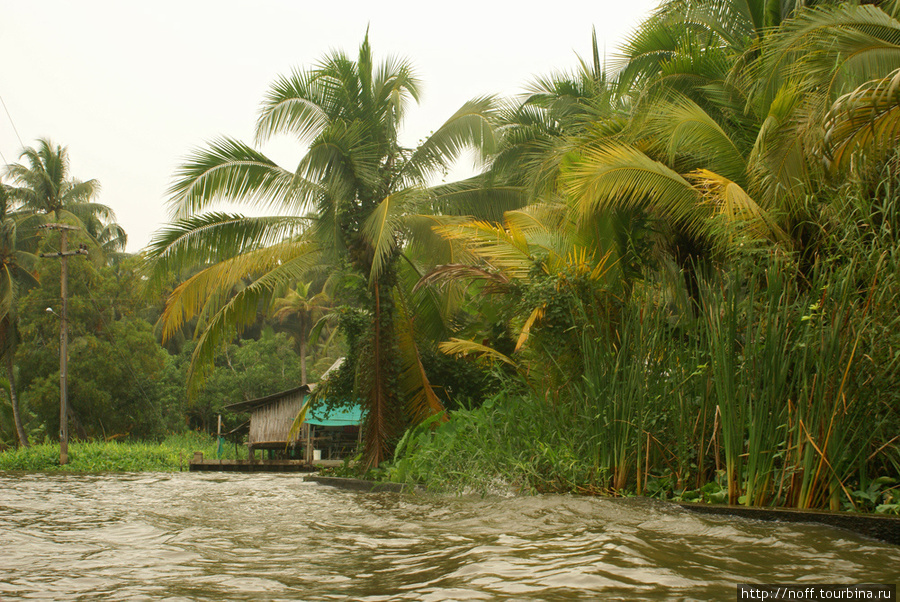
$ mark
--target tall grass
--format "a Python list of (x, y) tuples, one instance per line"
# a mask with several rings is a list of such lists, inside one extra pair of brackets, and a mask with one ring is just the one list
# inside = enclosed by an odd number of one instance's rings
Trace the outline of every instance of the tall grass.
[[(857, 508), (868, 499), (862, 494), (877, 477), (897, 478), (900, 417), (897, 334), (886, 328), (896, 313), (895, 286), (880, 287), (872, 266), (854, 261), (816, 263), (804, 274), (789, 257), (763, 256), (701, 281), (699, 298), (679, 312), (675, 300), (688, 298), (683, 283), (662, 283), (643, 287), (619, 313), (615, 328), (587, 323), (582, 336), (583, 375), (558, 390), (502, 394), (478, 410), (459, 412), (442, 426), (416, 432), (389, 472), (396, 480), (416, 480), (437, 488), (486, 491), (502, 483), (524, 490), (622, 494), (633, 493), (804, 508)], [(900, 496), (889, 487), (879, 502)]]
[[(218, 446), (217, 438), (200, 433), (191, 432), (171, 436), (160, 442), (76, 441), (70, 443), (68, 465), (59, 466), (59, 445), (50, 443), (37, 444), (30, 447), (0, 452), (0, 471), (24, 471), (47, 472), (59, 471), (78, 472), (163, 472), (187, 470), (193, 452), (200, 451), (208, 458), (216, 458)], [(236, 453), (233, 444), (223, 446), (223, 458), (234, 459)], [(244, 450), (240, 447), (238, 453)]]

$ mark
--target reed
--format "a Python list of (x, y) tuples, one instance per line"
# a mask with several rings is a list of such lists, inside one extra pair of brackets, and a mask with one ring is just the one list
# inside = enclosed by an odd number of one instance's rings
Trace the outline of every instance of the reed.
[(763, 255), (702, 279), (699, 296), (689, 306), (683, 281), (645, 283), (618, 312), (614, 326), (593, 324), (584, 319), (579, 348), (583, 372), (558, 389), (512, 386), (479, 409), (456, 412), (446, 424), (416, 433), (416, 443), (401, 451), (394, 478), (423, 482), (436, 489), (487, 491), (499, 483), (521, 490), (623, 495), (641, 493), (684, 499), (704, 499), (760, 506), (867, 509), (895, 507), (892, 490), (873, 502), (868, 490), (898, 474), (900, 433), (896, 301), (896, 280), (883, 287), (887, 262), (816, 262), (805, 273), (789, 256)]

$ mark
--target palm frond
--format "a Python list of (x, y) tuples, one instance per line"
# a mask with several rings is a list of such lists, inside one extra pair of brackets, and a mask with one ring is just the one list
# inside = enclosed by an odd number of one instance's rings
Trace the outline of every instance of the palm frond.
[(403, 221), (416, 197), (421, 195), (421, 191), (414, 189), (406, 189), (388, 196), (372, 211), (363, 226), (362, 232), (372, 249), (373, 254), (371, 270), (369, 274), (370, 283), (374, 283), (384, 272), (399, 244)]
[(579, 212), (583, 219), (595, 211), (609, 207), (634, 208), (644, 208), (684, 226), (694, 233), (701, 235), (707, 234), (707, 219), (710, 213), (700, 205), (698, 193), (685, 178), (661, 163), (653, 160), (636, 148), (617, 144), (611, 144), (597, 149), (587, 149), (582, 156), (571, 164), (563, 175), (565, 187), (575, 201)]
[(170, 198), (169, 204), (174, 217), (183, 219), (206, 209), (210, 204), (221, 201), (244, 203), (261, 208), (276, 209), (280, 211), (299, 210), (308, 207), (321, 192), (321, 187), (280, 167), (262, 154), (241, 142), (227, 138), (222, 138), (210, 144), (209, 148), (196, 150), (176, 172), (176, 179), (168, 191)]
[(504, 274), (470, 265), (460, 264), (449, 264), (439, 266), (422, 276), (415, 286), (414, 291), (429, 286), (440, 286), (449, 282), (464, 280), (471, 281), (483, 281), (498, 291), (506, 288), (510, 281)]
[(522, 348), (529, 337), (533, 325), (538, 321), (542, 319), (545, 313), (545, 306), (539, 306), (535, 307), (527, 319), (521, 330), (515, 347), (515, 351), (518, 351)]
[(295, 70), (288, 76), (281, 76), (271, 85), (263, 101), (256, 127), (256, 143), (263, 143), (276, 134), (293, 134), (301, 141), (313, 140), (329, 123), (329, 117), (322, 108), (322, 104), (326, 101), (326, 97), (315, 72)]
[(774, 242), (789, 243), (789, 238), (773, 217), (760, 207), (741, 186), (723, 176), (708, 170), (698, 170), (687, 175), (702, 193), (704, 200), (715, 207), (715, 212), (723, 218), (730, 228), (734, 228), (753, 239), (767, 239)]
[(862, 84), (874, 75), (885, 75), (900, 67), (900, 21), (873, 5), (842, 3), (832, 6), (821, 6), (802, 11), (767, 36), (763, 51), (752, 70), (756, 81), (756, 93), (766, 105), (788, 81), (803, 81), (807, 90), (827, 94), (830, 102)]
[(900, 68), (882, 78), (872, 80), (838, 99), (832, 107), (826, 121), (825, 148), (834, 169), (847, 170), (854, 155), (861, 154), (868, 160), (877, 161), (896, 148), (900, 133)]
[(446, 215), (465, 216), (490, 221), (500, 221), (506, 211), (520, 208), (525, 205), (526, 199), (525, 190), (519, 186), (495, 184), (487, 175), (480, 175), (461, 181), (437, 186), (430, 189), (433, 199), (433, 212)]
[(412, 184), (425, 184), (434, 175), (446, 170), (465, 148), (473, 148), (487, 154), (493, 151), (495, 142), (492, 124), (494, 112), (494, 101), (492, 97), (482, 97), (468, 101), (436, 131), (417, 147), (403, 167), (400, 177)]
[[(257, 318), (258, 312), (270, 299), (273, 292), (284, 283), (297, 280), (316, 265), (317, 257), (312, 246), (294, 245), (293, 249), (266, 249), (240, 261), (223, 262), (222, 268), (205, 270), (178, 288), (170, 298), (162, 318), (165, 336), (169, 336), (179, 327), (185, 316), (196, 314), (209, 315), (191, 358), (188, 374), (189, 392), (195, 393), (213, 367), (213, 361), (222, 348)], [(222, 303), (231, 287), (215, 278), (230, 278), (232, 285), (236, 280), (235, 276), (250, 264), (259, 271), (269, 267), (267, 271)], [(294, 252), (291, 257), (285, 250)]]
[[(186, 321), (194, 317), (215, 314), (223, 319), (219, 308), (237, 284), (248, 278), (254, 278), (255, 290), (270, 284), (273, 290), (276, 285), (290, 280), (289, 276), (296, 280), (317, 262), (317, 248), (309, 242), (285, 242), (248, 252), (220, 262), (204, 269), (176, 287), (168, 299), (161, 319), (164, 339), (168, 338), (178, 331)], [(232, 315), (227, 311), (225, 317)]]
[(528, 241), (521, 230), (475, 220), (466, 223), (436, 226), (434, 230), (447, 239), (462, 242), (468, 252), (494, 269), (498, 270), (511, 279), (523, 279), (527, 277), (534, 265), (534, 259)]
[(761, 126), (753, 149), (749, 157), (748, 164), (754, 190), (758, 191), (758, 201), (766, 210), (792, 214), (796, 213), (799, 200), (812, 186), (809, 157), (811, 153), (805, 143), (800, 117), (805, 113), (804, 98), (796, 86), (786, 85), (775, 97), (769, 108), (769, 113)]
[(449, 339), (451, 340), (440, 343), (439, 347), (442, 352), (448, 355), (459, 356), (467, 356), (471, 355), (475, 357), (480, 361), (492, 364), (498, 361), (510, 365), (518, 370), (518, 365), (511, 359), (507, 356), (492, 348), (482, 344), (471, 341), (454, 338)]
[(159, 230), (152, 239), (145, 252), (147, 259), (142, 271), (149, 277), (148, 286), (160, 285), (169, 276), (180, 273), (192, 266), (214, 263), (254, 250), (287, 240), (292, 240), (308, 226), (310, 220), (291, 216), (253, 217), (224, 213), (210, 213), (177, 221)]
[(399, 382), (402, 390), (401, 397), (407, 400), (407, 404), (414, 424), (420, 423), (435, 414), (444, 412), (444, 407), (431, 385), (421, 360), (416, 340), (413, 320), (408, 310), (405, 297), (399, 288), (395, 288), (395, 306), (398, 312), (398, 318), (396, 330), (400, 354)]
[(724, 128), (694, 101), (680, 94), (674, 94), (667, 100), (653, 104), (652, 116), (641, 122), (642, 135), (660, 140), (661, 149), (667, 155), (669, 164), (673, 165), (677, 157), (688, 157), (693, 161), (727, 177), (733, 181), (742, 182), (746, 181), (746, 159)]
[[(99, 181), (92, 179), (93, 180), (83, 181), (74, 180), (66, 183), (62, 188), (60, 196), (60, 204), (70, 206), (76, 204), (87, 204), (100, 193), (101, 187)], [(104, 205), (95, 204), (94, 206), (101, 212), (103, 217), (109, 219), (116, 219), (112, 209)]]

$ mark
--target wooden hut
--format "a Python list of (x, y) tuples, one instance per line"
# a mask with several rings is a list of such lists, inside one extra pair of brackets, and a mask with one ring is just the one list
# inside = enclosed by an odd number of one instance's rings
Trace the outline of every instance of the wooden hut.
[(305, 385), (257, 399), (235, 403), (224, 407), (231, 412), (250, 412), (248, 445), (250, 461), (255, 462), (255, 450), (269, 450), (270, 455), (276, 454), (285, 459), (296, 459), (311, 463), (317, 460), (338, 460), (354, 449), (360, 438), (361, 409), (357, 407), (349, 409), (326, 411), (313, 410), (309, 412), (299, 432), (290, 434), (291, 427), (307, 398), (316, 385)]
[(302, 432), (290, 436), (290, 429), (311, 390), (309, 384), (298, 387), (257, 399), (226, 405), (225, 409), (234, 412), (247, 412), (251, 414), (249, 428), (248, 447), (251, 462), (255, 460), (255, 450), (279, 450), (300, 459), (298, 446), (304, 443), (306, 438)]

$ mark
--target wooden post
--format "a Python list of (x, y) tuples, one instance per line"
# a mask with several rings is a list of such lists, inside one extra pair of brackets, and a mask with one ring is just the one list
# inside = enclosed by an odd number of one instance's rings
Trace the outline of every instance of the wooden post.
[(60, 229), (61, 293), (60, 338), (60, 465), (68, 464), (68, 426), (67, 379), (67, 362), (68, 358), (67, 339), (67, 283), (68, 279), (67, 262), (67, 233), (65, 229)]
[(217, 425), (217, 457), (221, 465), (222, 459), (222, 419), (221, 414), (218, 414)]
[(313, 461), (312, 436), (312, 425), (307, 422), (303, 425), (306, 427), (306, 459), (307, 463), (311, 465)]
[(67, 248), (67, 231), (78, 231), (77, 227), (59, 223), (42, 225), (41, 228), (55, 229), (60, 231), (60, 251), (56, 253), (49, 253), (41, 254), (42, 258), (53, 257), (59, 258), (61, 262), (61, 302), (60, 325), (60, 459), (60, 465), (68, 464), (68, 411), (67, 388), (67, 365), (68, 361), (67, 338), (67, 283), (68, 279), (67, 262), (68, 257), (74, 255), (87, 255), (87, 250), (81, 247), (75, 251), (69, 252)]

